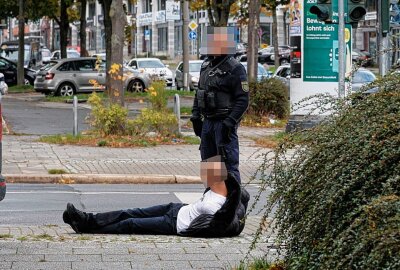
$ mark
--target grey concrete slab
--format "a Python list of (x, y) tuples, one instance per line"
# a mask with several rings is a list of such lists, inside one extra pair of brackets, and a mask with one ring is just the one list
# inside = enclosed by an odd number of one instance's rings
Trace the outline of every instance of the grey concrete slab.
[(71, 269), (72, 265), (71, 262), (23, 262), (19, 261), (17, 262), (13, 262), (11, 270), (12, 269), (16, 269), (21, 270), (21, 269), (26, 270), (64, 270)]

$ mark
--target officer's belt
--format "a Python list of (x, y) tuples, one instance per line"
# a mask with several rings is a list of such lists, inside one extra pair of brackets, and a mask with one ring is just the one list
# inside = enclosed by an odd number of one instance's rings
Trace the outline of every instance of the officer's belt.
[(217, 110), (210, 112), (204, 112), (204, 117), (208, 119), (218, 120), (222, 120), (224, 119), (230, 114), (231, 110), (227, 109), (217, 109)]

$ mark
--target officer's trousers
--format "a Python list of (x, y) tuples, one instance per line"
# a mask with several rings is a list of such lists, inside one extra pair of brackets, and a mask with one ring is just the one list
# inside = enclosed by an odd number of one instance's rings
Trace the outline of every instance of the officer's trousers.
[(99, 213), (96, 214), (88, 213), (87, 225), (84, 232), (89, 233), (123, 234), (152, 234), (173, 235), (177, 234), (176, 224), (177, 216), (180, 208), (186, 204), (180, 203), (168, 203), (170, 204), (158, 205), (146, 208), (138, 208), (123, 210)]
[(221, 131), (222, 127), (222, 120), (214, 120), (205, 118), (203, 124), (201, 136), (200, 153), (201, 151), (201, 159), (204, 160), (217, 155), (223, 155), (219, 152), (220, 146), (224, 146), (226, 154), (226, 158), (225, 162), (228, 172), (232, 173), (240, 184), (241, 182), (239, 168), (239, 145), (237, 131), (237, 126), (235, 127), (230, 136), (230, 142), (227, 143), (223, 140)]

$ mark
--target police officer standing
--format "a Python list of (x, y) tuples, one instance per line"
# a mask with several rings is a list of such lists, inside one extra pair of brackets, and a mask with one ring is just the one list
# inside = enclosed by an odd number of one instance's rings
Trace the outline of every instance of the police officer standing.
[(202, 65), (200, 73), (199, 86), (195, 96), (192, 112), (191, 120), (195, 134), (201, 138), (200, 150), (201, 154), (201, 159), (204, 160), (219, 154), (225, 159), (227, 170), (233, 174), (239, 183), (241, 183), (239, 169), (239, 145), (237, 131), (238, 126), (241, 119), (248, 107), (249, 99), (249, 89), (247, 81), (247, 75), (244, 66), (233, 57), (236, 51), (235, 33), (236, 29), (232, 27), (207, 27), (207, 34), (203, 40), (202, 47), (202, 53), (208, 56)]

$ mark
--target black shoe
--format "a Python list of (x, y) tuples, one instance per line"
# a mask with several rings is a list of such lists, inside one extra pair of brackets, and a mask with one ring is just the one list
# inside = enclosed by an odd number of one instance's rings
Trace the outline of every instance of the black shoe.
[(63, 221), (67, 224), (69, 224), (76, 233), (81, 233), (78, 229), (78, 227), (77, 227), (75, 222), (72, 222), (72, 221), (68, 214), (67, 210), (66, 209), (63, 213)]
[[(70, 224), (72, 228), (73, 226), (74, 231), (85, 232), (85, 228), (88, 228), (87, 224), (88, 216), (86, 213), (75, 208), (73, 204), (69, 203), (68, 202), (66, 211), (65, 220), (70, 221), (65, 223)], [(64, 214), (63, 217), (64, 219)]]

